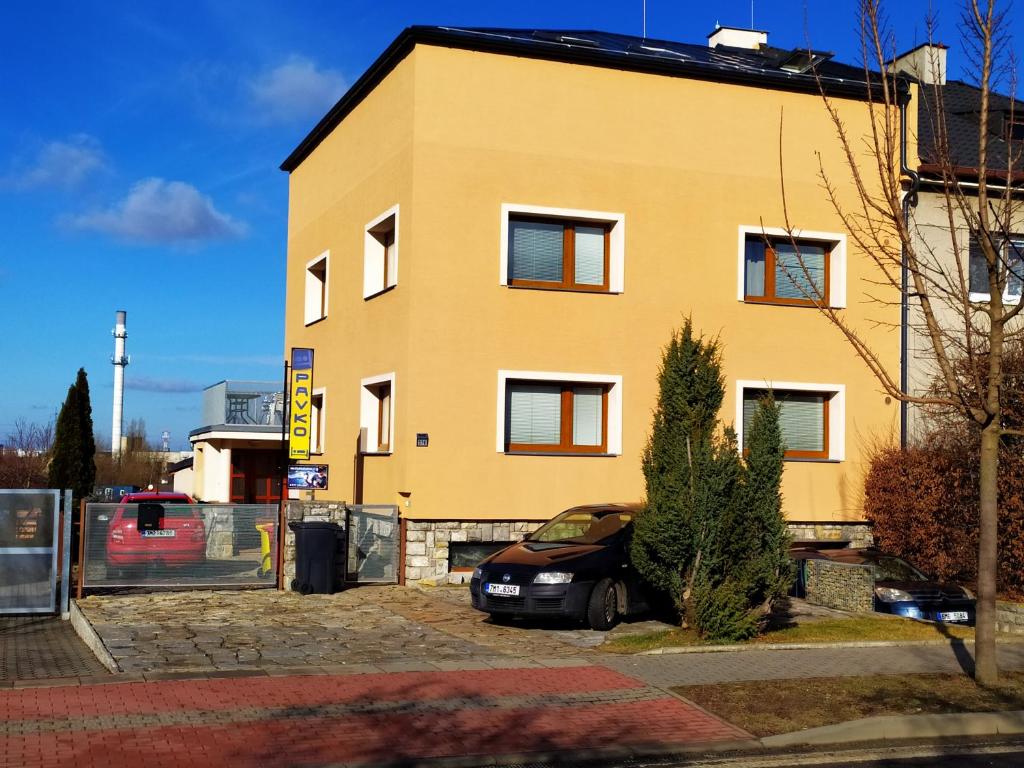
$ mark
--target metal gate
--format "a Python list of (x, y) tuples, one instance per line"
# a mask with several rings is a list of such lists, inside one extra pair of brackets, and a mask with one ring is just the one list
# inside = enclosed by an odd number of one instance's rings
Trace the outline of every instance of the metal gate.
[(57, 610), (57, 584), (60, 532), (60, 490), (0, 490), (0, 614), (51, 613)]
[(348, 505), (346, 526), (348, 543), (347, 580), (359, 583), (397, 583), (399, 570), (399, 535), (400, 531), (398, 508), (392, 505)]

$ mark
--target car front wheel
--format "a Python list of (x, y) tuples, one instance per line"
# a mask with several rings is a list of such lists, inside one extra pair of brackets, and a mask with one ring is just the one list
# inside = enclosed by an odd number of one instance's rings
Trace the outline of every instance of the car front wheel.
[(604, 578), (596, 584), (591, 594), (588, 604), (587, 617), (590, 627), (596, 630), (603, 631), (611, 629), (617, 622), (619, 617), (617, 599), (617, 594), (613, 580), (609, 578)]

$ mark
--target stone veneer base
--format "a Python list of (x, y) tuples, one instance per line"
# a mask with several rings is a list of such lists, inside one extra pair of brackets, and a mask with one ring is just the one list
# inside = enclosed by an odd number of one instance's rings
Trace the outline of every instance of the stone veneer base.
[[(518, 541), (542, 525), (544, 521), (504, 520), (422, 520), (406, 519), (405, 577), (408, 583), (423, 579), (444, 580), (459, 583), (466, 581), (469, 575), (461, 572), (449, 573), (449, 543), (454, 542), (489, 542)], [(845, 542), (854, 547), (869, 546), (873, 541), (870, 524), (864, 523), (824, 523), (793, 522), (787, 524), (794, 539), (800, 541)]]

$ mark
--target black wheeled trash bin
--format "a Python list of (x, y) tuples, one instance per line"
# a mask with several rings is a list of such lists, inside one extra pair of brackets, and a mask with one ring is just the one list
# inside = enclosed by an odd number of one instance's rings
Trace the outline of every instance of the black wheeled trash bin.
[(296, 543), (296, 575), (291, 584), (292, 590), (305, 594), (334, 594), (338, 559), (344, 557), (345, 546), (345, 529), (333, 522), (289, 522), (289, 528), (295, 533)]

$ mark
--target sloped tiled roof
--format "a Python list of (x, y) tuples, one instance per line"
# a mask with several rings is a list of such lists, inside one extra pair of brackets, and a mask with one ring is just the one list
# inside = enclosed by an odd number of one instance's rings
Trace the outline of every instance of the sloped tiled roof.
[[(950, 80), (944, 85), (920, 85), (918, 111), (918, 138), (921, 163), (928, 165), (939, 163), (936, 111), (940, 103), (944, 112), (951, 162), (954, 167), (962, 169), (977, 169), (979, 165), (979, 125), (981, 89), (962, 81)], [(989, 134), (987, 146), (987, 166), (994, 171), (1006, 171), (1010, 153), (1020, 153), (1022, 147), (1007, 140), (1003, 127), (1004, 114), (1009, 111), (1013, 103), (1009, 97), (996, 93), (989, 93)], [(1016, 119), (1024, 118), (1024, 104), (1017, 102), (1014, 112)]]

